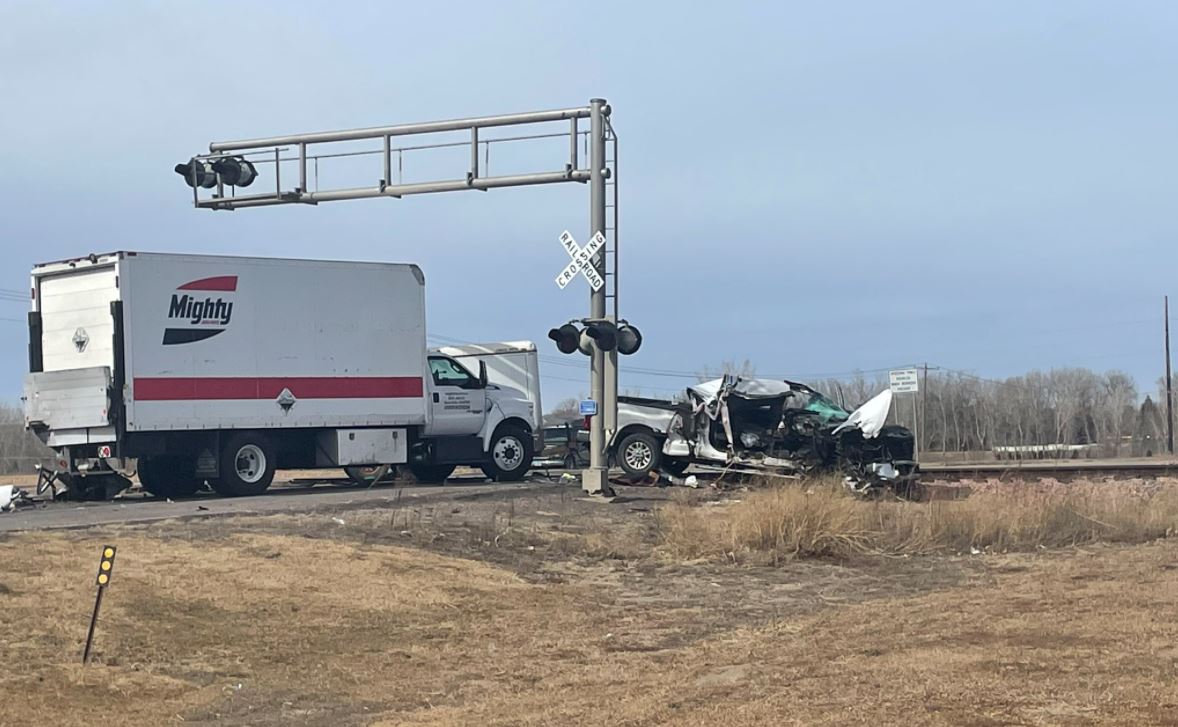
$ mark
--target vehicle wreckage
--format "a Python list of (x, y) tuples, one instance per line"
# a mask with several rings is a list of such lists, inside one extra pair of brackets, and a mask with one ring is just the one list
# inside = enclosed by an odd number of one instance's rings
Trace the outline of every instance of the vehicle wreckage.
[(842, 475), (848, 487), (859, 494), (888, 490), (906, 496), (918, 477), (919, 468), (914, 458), (913, 432), (902, 426), (885, 424), (894, 396), (889, 388), (850, 412), (813, 388), (797, 382), (727, 376), (688, 387), (685, 400), (678, 402), (632, 397), (619, 397), (618, 429), (610, 445), (616, 463), (631, 477), (644, 477), (654, 470), (676, 475), (692, 464), (718, 465), (746, 471), (801, 473), (835, 472)]

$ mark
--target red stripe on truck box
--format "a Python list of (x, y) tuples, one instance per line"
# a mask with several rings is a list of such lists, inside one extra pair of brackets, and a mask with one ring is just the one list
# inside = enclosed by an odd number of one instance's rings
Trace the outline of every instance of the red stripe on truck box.
[(163, 378), (135, 378), (133, 396), (136, 401), (248, 400), (259, 399), (276, 399), (284, 389), (289, 389), (296, 399), (377, 398), (410, 398), (423, 396), (423, 380), (418, 377), (167, 377)]
[(200, 279), (183, 284), (176, 289), (180, 290), (209, 291), (235, 291), (237, 284), (237, 276), (217, 276), (213, 277)]

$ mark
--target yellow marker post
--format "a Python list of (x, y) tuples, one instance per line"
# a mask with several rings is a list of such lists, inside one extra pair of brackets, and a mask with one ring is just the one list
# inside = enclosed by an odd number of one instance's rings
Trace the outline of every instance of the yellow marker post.
[(95, 629), (103, 595), (113, 572), (113, 565), (116, 553), (116, 547), (112, 545), (103, 546), (96, 582), (98, 587), (94, 609), (87, 637), (83, 658), (83, 664), (87, 663), (89, 658)]

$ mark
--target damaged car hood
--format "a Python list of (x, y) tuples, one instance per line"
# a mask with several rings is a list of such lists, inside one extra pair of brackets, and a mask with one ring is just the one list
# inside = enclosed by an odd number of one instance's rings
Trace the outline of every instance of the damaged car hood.
[[(796, 392), (818, 395), (812, 388), (800, 383), (767, 379), (751, 379), (726, 377), (712, 380), (688, 387), (688, 391), (703, 405), (713, 409), (723, 398), (731, 395), (750, 400), (784, 397)], [(877, 437), (885, 424), (892, 405), (893, 391), (886, 389), (849, 414), (823, 397), (816, 396), (807, 408), (821, 415), (825, 421), (841, 422), (831, 434), (851, 429), (858, 429), (867, 440)]]

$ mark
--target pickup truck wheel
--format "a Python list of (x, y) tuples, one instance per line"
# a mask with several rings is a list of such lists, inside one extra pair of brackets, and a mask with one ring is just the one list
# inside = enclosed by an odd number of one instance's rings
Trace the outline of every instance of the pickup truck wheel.
[(161, 457), (140, 458), (138, 465), (138, 476), (140, 484), (145, 491), (158, 498), (175, 498), (192, 496), (199, 490), (203, 481), (194, 476), (194, 462), (188, 458), (173, 456), (159, 456)]
[(657, 439), (652, 435), (645, 432), (635, 432), (625, 436), (618, 446), (616, 458), (618, 463), (628, 476), (635, 477), (645, 476), (650, 470), (659, 468), (661, 457), (661, 447)]
[(395, 480), (396, 472), (394, 465), (383, 465), (357, 466), (344, 467), (344, 471), (353, 484), (361, 486), (370, 486)]
[(229, 496), (244, 496), (261, 494), (269, 487), (275, 474), (276, 462), (274, 450), (266, 438), (258, 434), (242, 433), (230, 437), (222, 449), (220, 463), (220, 478), (210, 483), (219, 494)]
[(430, 465), (414, 463), (410, 465), (410, 469), (415, 478), (419, 483), (428, 484), (442, 484), (453, 472), (456, 465)]
[(488, 455), (489, 461), (481, 469), (487, 477), (496, 482), (509, 482), (522, 480), (531, 468), (534, 455), (534, 447), (531, 434), (521, 426), (503, 425), (494, 433)]

